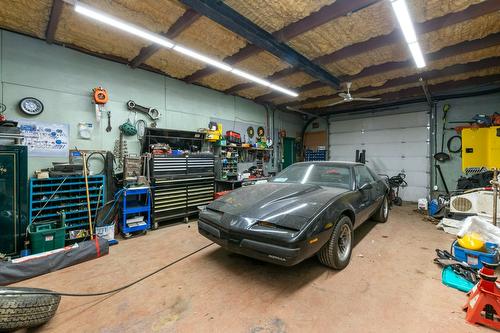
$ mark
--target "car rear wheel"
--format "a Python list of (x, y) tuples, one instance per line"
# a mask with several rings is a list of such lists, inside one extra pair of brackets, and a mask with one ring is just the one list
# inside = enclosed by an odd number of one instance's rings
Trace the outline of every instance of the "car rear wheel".
[(383, 200), (381, 205), (374, 215), (373, 214), (372, 219), (378, 222), (383, 223), (387, 221), (389, 213), (389, 207), (388, 200), (387, 196), (384, 196)]
[(322, 264), (335, 269), (340, 270), (346, 267), (350, 260), (352, 250), (353, 238), (353, 227), (351, 219), (348, 216), (342, 215), (335, 225), (333, 231), (329, 240), (321, 249), (318, 253), (319, 260)]

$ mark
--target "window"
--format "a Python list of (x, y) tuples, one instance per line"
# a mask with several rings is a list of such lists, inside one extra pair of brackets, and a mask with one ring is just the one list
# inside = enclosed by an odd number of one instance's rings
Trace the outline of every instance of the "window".
[(350, 168), (347, 166), (332, 164), (319, 164), (299, 163), (288, 167), (271, 180), (273, 182), (292, 183), (313, 184), (336, 187), (347, 189), (351, 189), (352, 185)]
[(355, 167), (356, 179), (356, 183), (359, 187), (367, 183), (371, 183), (375, 180), (374, 178), (369, 171), (366, 166), (357, 166)]

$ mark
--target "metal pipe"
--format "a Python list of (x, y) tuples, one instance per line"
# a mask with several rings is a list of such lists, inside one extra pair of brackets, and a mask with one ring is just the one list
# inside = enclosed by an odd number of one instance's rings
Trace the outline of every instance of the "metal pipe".
[(498, 177), (498, 172), (497, 168), (494, 168), (493, 173), (494, 171), (493, 178), (491, 182), (491, 183), (493, 187), (493, 225), (498, 226), (497, 223), (497, 216), (498, 196), (498, 188), (499, 184)]

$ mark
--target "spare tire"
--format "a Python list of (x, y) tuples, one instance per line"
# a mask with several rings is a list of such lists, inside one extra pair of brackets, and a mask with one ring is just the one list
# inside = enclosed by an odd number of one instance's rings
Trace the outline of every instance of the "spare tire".
[(36, 327), (45, 323), (53, 317), (57, 309), (60, 302), (61, 296), (50, 294), (31, 294), (35, 292), (47, 293), (51, 290), (33, 288), (11, 287), (0, 287), (0, 331), (11, 331), (24, 328)]

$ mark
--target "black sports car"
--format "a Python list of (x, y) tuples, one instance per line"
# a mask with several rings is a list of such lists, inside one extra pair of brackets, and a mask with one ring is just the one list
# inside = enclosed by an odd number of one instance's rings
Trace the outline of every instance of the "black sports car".
[(198, 231), (204, 236), (230, 251), (273, 263), (289, 266), (294, 265), (316, 254), (324, 265), (337, 269), (343, 269), (349, 262), (352, 248), (353, 230), (369, 218), (382, 222), (387, 221), (389, 209), (387, 197), (388, 189), (386, 182), (363, 164), (347, 162), (305, 162), (292, 165), (281, 172), (267, 183), (238, 189), (212, 202), (199, 214)]

